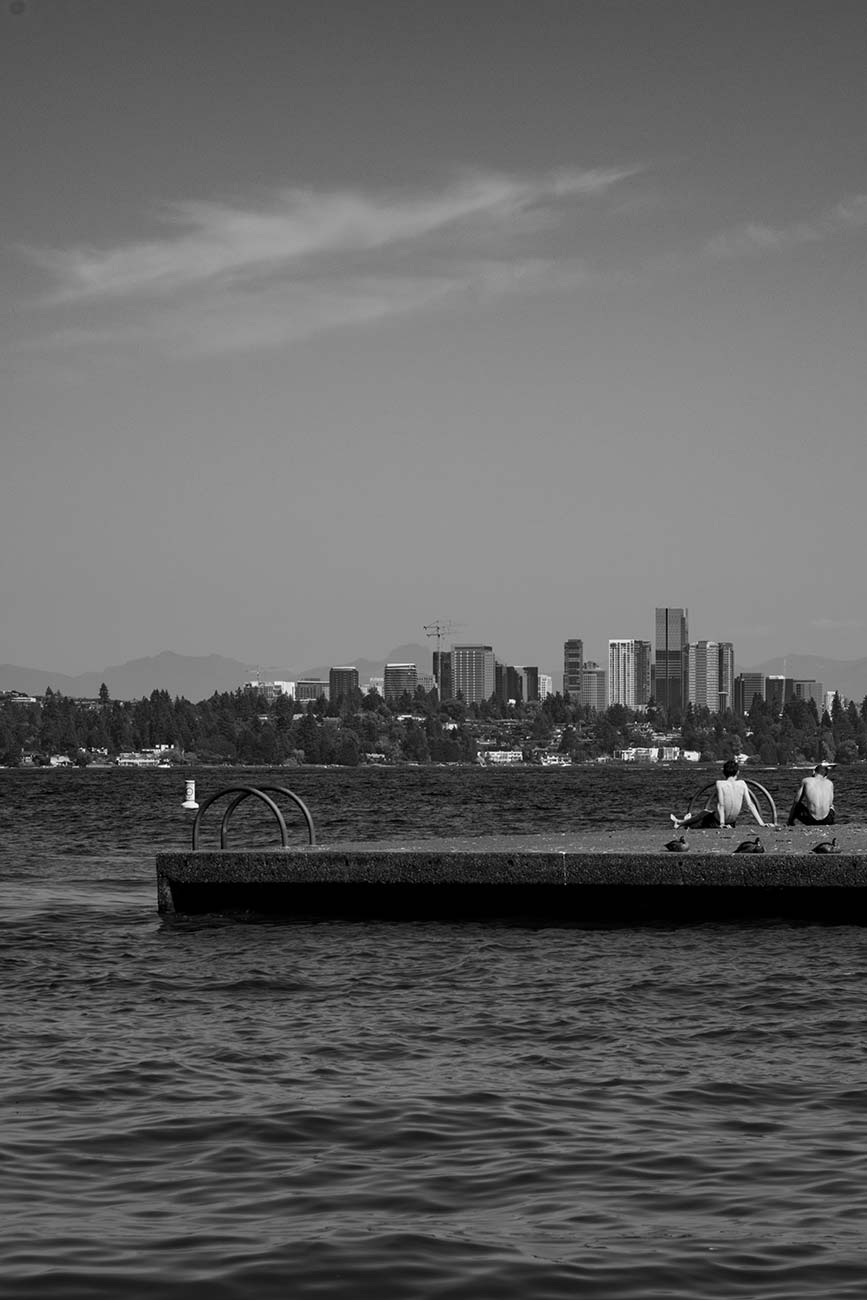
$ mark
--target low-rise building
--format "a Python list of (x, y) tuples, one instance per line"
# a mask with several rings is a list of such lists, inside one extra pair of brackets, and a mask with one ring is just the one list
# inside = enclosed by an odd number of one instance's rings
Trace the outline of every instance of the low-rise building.
[(295, 699), (297, 703), (313, 702), (321, 698), (328, 699), (329, 685), (327, 681), (319, 679), (305, 679), (296, 681), (295, 688)]

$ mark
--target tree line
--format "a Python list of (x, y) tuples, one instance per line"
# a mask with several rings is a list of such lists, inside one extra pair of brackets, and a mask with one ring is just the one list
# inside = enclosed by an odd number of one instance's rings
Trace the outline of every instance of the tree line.
[(161, 690), (135, 701), (112, 701), (104, 685), (97, 701), (79, 701), (50, 690), (33, 704), (22, 704), (0, 696), (0, 764), (46, 763), (59, 754), (83, 765), (129, 752), (168, 746), (164, 758), (173, 763), (278, 765), (290, 763), (356, 765), (362, 762), (474, 763), (481, 747), (519, 748), (529, 760), (542, 749), (555, 749), (579, 762), (612, 755), (618, 749), (664, 743), (699, 753), (708, 762), (738, 753), (761, 765), (804, 763), (822, 757), (842, 764), (867, 760), (867, 702), (843, 704), (836, 695), (831, 710), (820, 716), (813, 701), (793, 700), (779, 713), (757, 698), (746, 716), (687, 707), (682, 717), (670, 723), (652, 703), (641, 714), (615, 704), (600, 714), (556, 694), (537, 704), (505, 704), (495, 699), (467, 706), (461, 699), (439, 703), (435, 692), (416, 691), (391, 705), (374, 692), (355, 691), (336, 701), (300, 705), (285, 695), (271, 701), (249, 689), (218, 693), (196, 704)]

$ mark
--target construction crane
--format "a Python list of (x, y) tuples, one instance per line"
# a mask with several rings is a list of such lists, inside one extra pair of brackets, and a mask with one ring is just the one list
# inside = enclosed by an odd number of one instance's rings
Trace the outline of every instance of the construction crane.
[(439, 699), (442, 700), (442, 694), (440, 681), (441, 669), (442, 639), (464, 625), (450, 620), (437, 620), (428, 625), (424, 625), (423, 629), (428, 637), (436, 638), (436, 663), (435, 682)]

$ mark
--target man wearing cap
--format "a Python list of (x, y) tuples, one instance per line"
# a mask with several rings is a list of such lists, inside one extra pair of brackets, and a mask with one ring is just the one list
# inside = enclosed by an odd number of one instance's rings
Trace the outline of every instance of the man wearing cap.
[(802, 780), (788, 817), (788, 826), (792, 826), (797, 822), (807, 825), (831, 825), (835, 822), (834, 797), (834, 787), (829, 775), (829, 766), (821, 761), (814, 769), (813, 774)]

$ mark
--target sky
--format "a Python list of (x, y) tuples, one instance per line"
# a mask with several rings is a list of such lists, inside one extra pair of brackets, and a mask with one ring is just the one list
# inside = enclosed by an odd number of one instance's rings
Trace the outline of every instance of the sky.
[(437, 621), (456, 623), (455, 640), (491, 644), (501, 661), (561, 670), (564, 639), (583, 637), (586, 657), (605, 662), (609, 637), (652, 638), (656, 605), (687, 606), (692, 639), (732, 640), (741, 667), (794, 652), (852, 659), (867, 655), (863, 537), (867, 205), (867, 6), (860, 1), (463, 0), (3, 0), (0, 15), (0, 393), (0, 661), (76, 674), (167, 650), (293, 668), (384, 656)]

